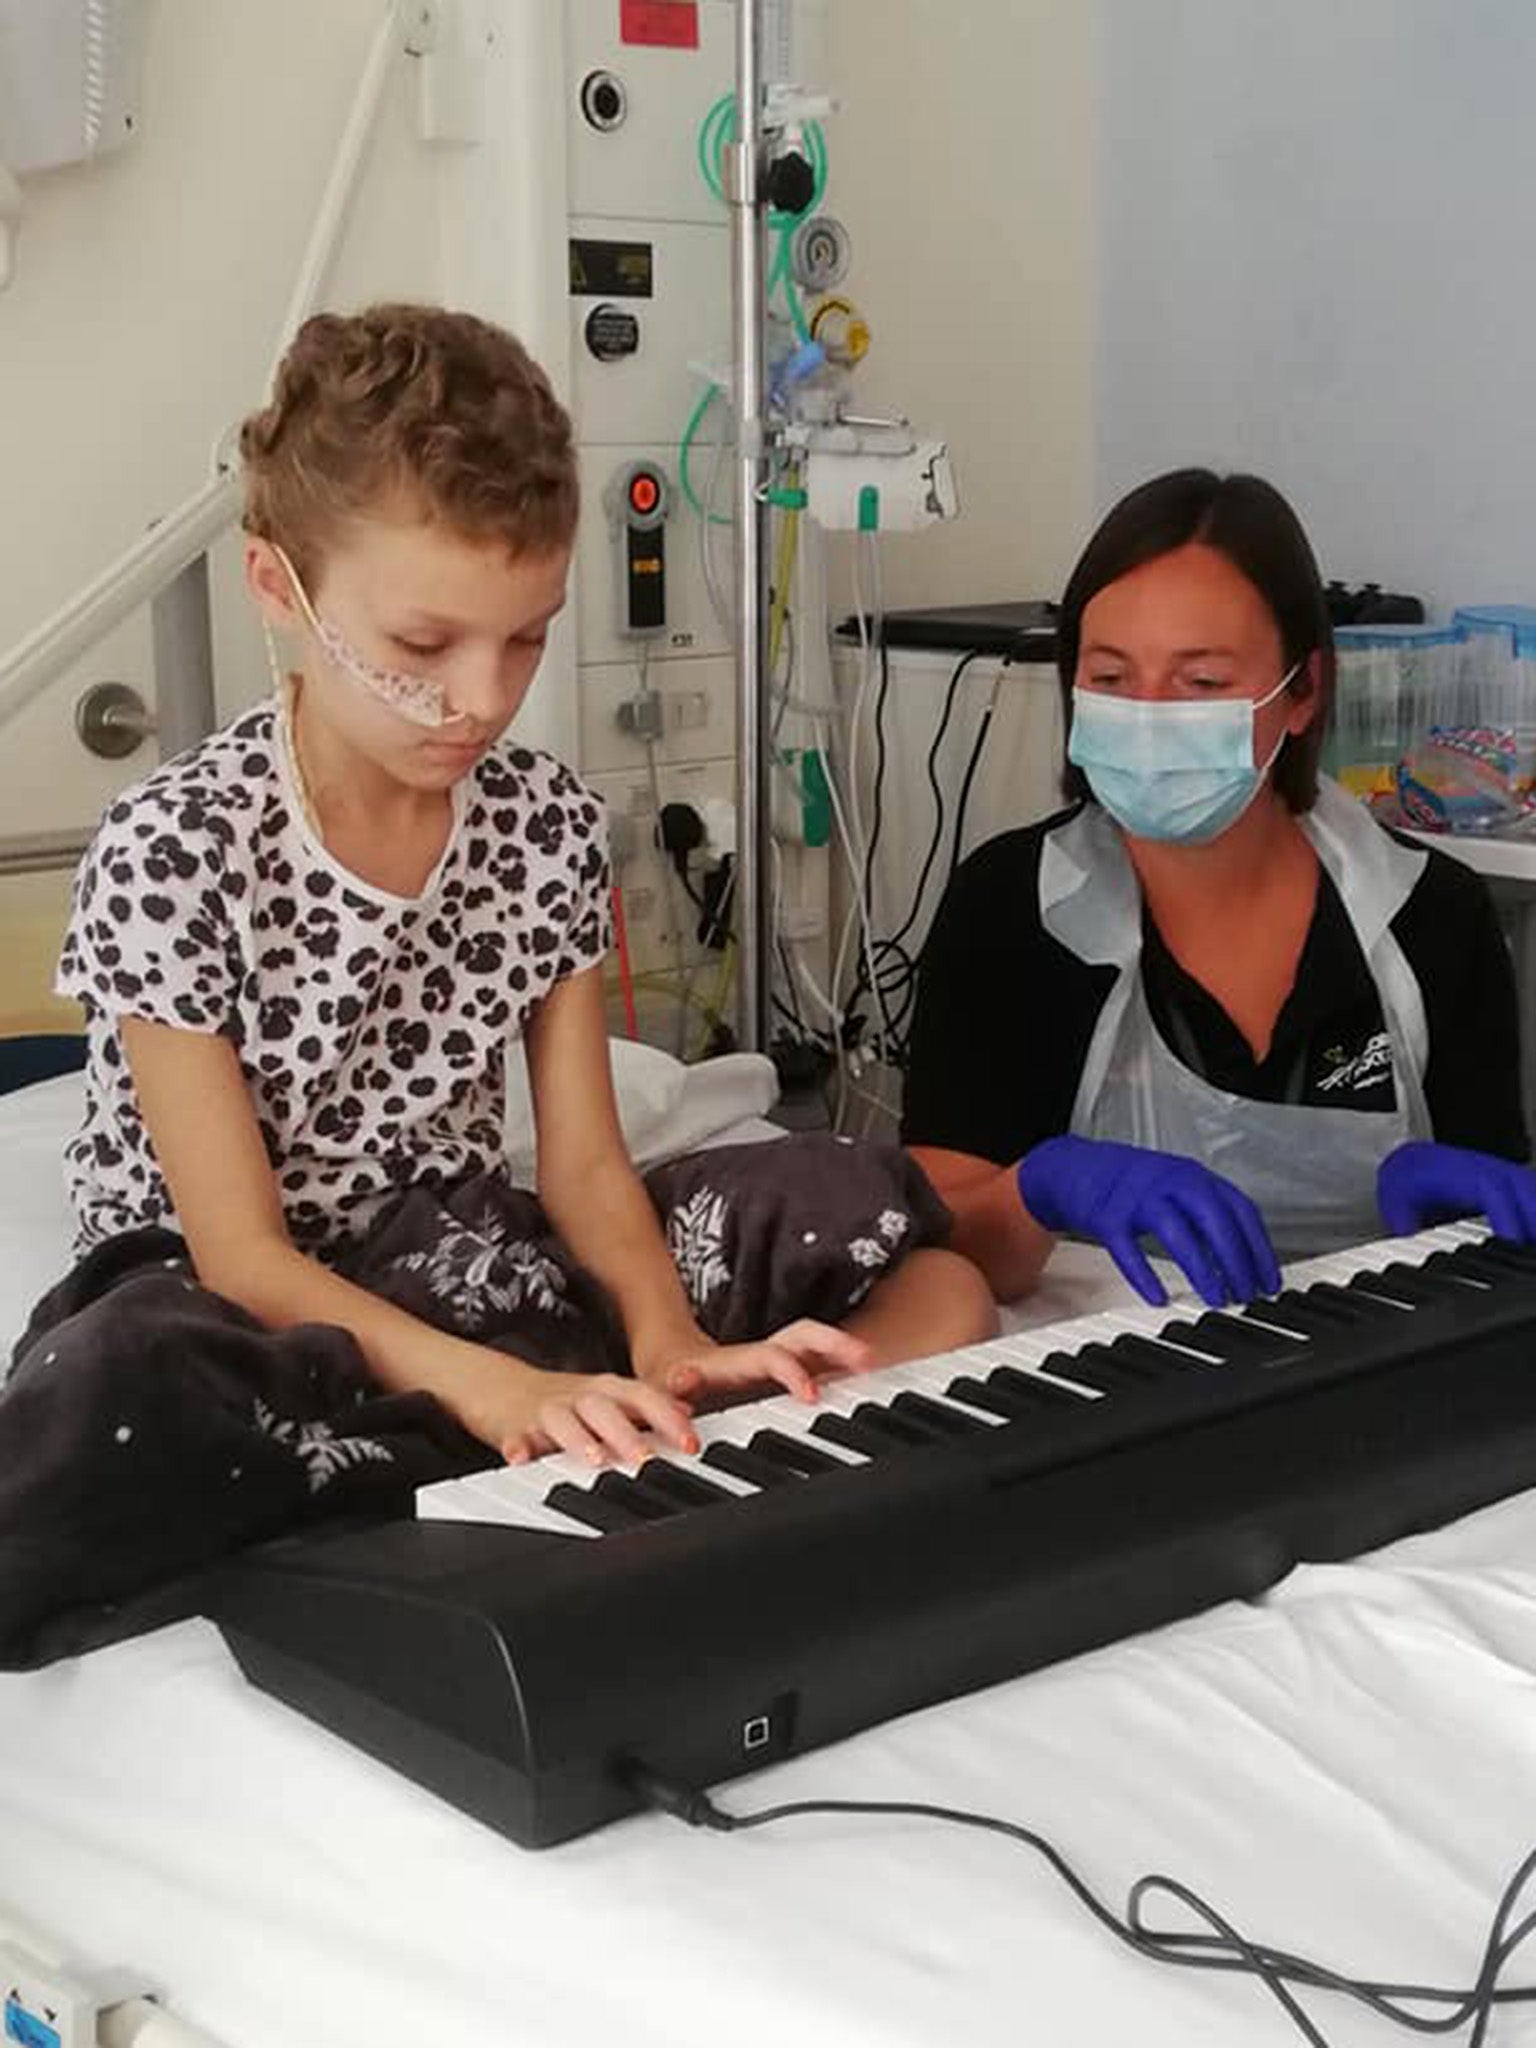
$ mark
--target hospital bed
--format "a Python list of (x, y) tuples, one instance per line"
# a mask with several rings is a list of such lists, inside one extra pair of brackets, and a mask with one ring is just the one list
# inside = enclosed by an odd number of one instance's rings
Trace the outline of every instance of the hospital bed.
[[(0, 1900), (83, 1958), (131, 1967), (164, 1987), (170, 2010), (228, 2048), (387, 2048), (427, 2040), (577, 2048), (793, 2043), (799, 2048), (916, 2048), (927, 2045), (1175, 2048), (1297, 2039), (1279, 2007), (1248, 1978), (1163, 1968), (1130, 1953), (1084, 1913), (1041, 1862), (1004, 1840), (914, 1819), (827, 1816), (736, 1837), (692, 1833), (661, 1815), (627, 1820), (556, 1851), (526, 1854), (245, 1684), (213, 1626), (195, 1620), (32, 1674), (0, 1676)], [(1467, 1983), (1504, 1882), (1536, 1838), (1536, 1492), (1350, 1563), (1299, 1569), (1273, 1591), (890, 1724), (730, 1785), (719, 1799), (737, 1811), (792, 1797), (922, 1801), (1000, 1815), (1040, 1830), (1117, 1909), (1137, 1876), (1156, 1869), (1188, 1882), (1245, 1931), (1363, 1976)], [(76, 1110), (78, 1081), (68, 1076), (0, 1100), (0, 1333), (7, 1345), (31, 1301), (66, 1263), (68, 1226), (57, 1157)], [(1051, 1323), (1121, 1295), (1096, 1252), (1067, 1248), (1018, 1322)], [(1367, 2048), (1403, 2036), (1364, 2009), (1313, 1997), (1311, 2009), (1335, 2048)], [(1536, 2044), (1536, 2011), (1507, 2006), (1493, 2022), (1492, 2044)]]

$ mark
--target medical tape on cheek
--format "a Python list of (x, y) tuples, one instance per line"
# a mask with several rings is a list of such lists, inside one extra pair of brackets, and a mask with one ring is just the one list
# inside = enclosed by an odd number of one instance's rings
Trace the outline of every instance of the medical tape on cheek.
[(272, 542), (274, 551), (284, 566), (304, 616), (329, 662), (390, 711), (419, 726), (435, 728), (462, 718), (462, 713), (448, 713), (443, 685), (411, 673), (383, 668), (366, 660), (331, 623), (318, 616), (299, 577), (281, 547)]

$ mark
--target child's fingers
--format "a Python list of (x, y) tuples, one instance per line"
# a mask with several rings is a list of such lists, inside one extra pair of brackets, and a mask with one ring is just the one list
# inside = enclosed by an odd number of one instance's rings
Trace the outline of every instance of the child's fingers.
[(874, 1352), (867, 1343), (845, 1330), (811, 1319), (800, 1319), (774, 1333), (771, 1343), (789, 1350), (799, 1357), (824, 1367), (854, 1373), (869, 1370), (874, 1362)]
[(803, 1401), (814, 1402), (818, 1399), (818, 1388), (815, 1375), (793, 1351), (776, 1340), (770, 1340), (755, 1349), (762, 1363), (763, 1375), (780, 1385), (788, 1392)]
[[(564, 1415), (550, 1416), (548, 1427), (563, 1421), (569, 1433), (562, 1437), (562, 1446), (599, 1464), (609, 1457), (636, 1464), (652, 1453), (655, 1437), (686, 1452), (698, 1448), (689, 1412), (663, 1392), (640, 1382), (622, 1381), (609, 1386), (592, 1386), (577, 1394), (570, 1405), (554, 1404)], [(574, 1443), (570, 1437), (582, 1433)]]

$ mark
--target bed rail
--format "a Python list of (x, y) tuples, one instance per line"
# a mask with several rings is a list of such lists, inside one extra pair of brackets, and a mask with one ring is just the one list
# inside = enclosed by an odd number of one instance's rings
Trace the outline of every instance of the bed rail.
[[(147, 602), (153, 606), (158, 750), (164, 760), (206, 734), (215, 723), (206, 561), (207, 548), (235, 523), (241, 502), (234, 460), (221, 439), (212, 476), (51, 617), (0, 656), (0, 729), (9, 723), (110, 632)], [(319, 304), (347, 221), (394, 60), (400, 53), (420, 54), (431, 38), (432, 0), (385, 0), (274, 348), (268, 386), (293, 333)], [(71, 866), (89, 839), (79, 832), (0, 836), (0, 875)]]

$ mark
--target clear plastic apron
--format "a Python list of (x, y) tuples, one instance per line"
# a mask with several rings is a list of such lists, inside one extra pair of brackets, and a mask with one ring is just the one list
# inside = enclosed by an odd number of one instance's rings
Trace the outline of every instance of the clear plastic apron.
[(1141, 976), (1142, 905), (1139, 886), (1119, 830), (1099, 807), (1090, 804), (1045, 841), (1039, 879), (1041, 917), (1046, 930), (1079, 959), (1119, 970), (1088, 1049), (1070, 1123), (1073, 1133), (1192, 1156), (1243, 1189), (1259, 1207), (1281, 1260), (1313, 1255), (1382, 1236), (1375, 1191), (1378, 1165), (1400, 1142), (1432, 1135), (1423, 1089), (1428, 1035), (1421, 989), (1389, 927), (1423, 872), (1428, 855), (1392, 840), (1353, 798), (1323, 778), (1315, 808), (1298, 820), (1344, 905), (1376, 986), (1390, 1048), (1396, 1105), (1391, 1112), (1253, 1102), (1215, 1087), (1187, 1067), (1165, 1045), (1150, 1014)]

